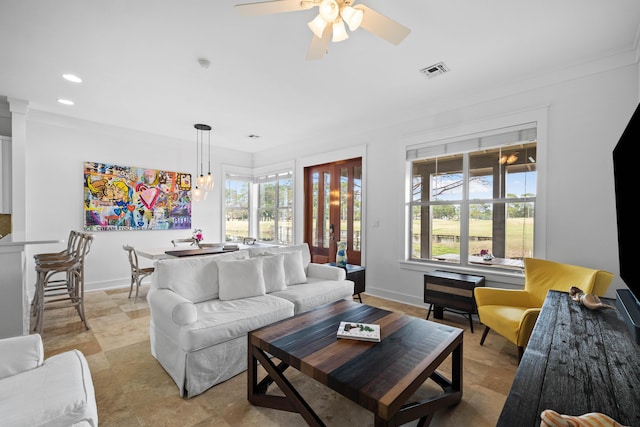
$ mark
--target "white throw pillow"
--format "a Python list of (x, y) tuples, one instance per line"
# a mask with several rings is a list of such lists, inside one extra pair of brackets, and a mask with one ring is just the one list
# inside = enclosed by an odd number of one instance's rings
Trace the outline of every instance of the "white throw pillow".
[(267, 293), (286, 289), (286, 277), (284, 265), (284, 254), (278, 254), (274, 255), (262, 256), (263, 264), (263, 270), (266, 292)]
[(301, 251), (295, 251), (291, 252), (283, 252), (284, 258), (285, 280), (287, 286), (298, 284), (307, 283), (307, 278), (305, 273), (305, 269), (303, 265), (303, 259)]
[(218, 275), (217, 264), (215, 260), (215, 256), (207, 256), (205, 257), (190, 257), (158, 260), (155, 264), (155, 278), (158, 288), (168, 288), (192, 302), (196, 303), (213, 299), (218, 296)]
[(243, 260), (223, 261), (218, 261), (219, 285), (219, 300), (229, 300), (264, 295), (266, 291), (263, 273), (263, 259), (260, 257)]

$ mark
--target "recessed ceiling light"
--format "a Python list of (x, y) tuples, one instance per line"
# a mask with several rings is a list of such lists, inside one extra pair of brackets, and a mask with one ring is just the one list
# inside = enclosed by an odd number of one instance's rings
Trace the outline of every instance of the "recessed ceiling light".
[(83, 80), (79, 77), (73, 74), (63, 74), (63, 78), (69, 81), (76, 83), (81, 83), (82, 81)]
[(64, 99), (58, 99), (58, 102), (65, 105), (74, 105), (74, 102), (70, 100)]

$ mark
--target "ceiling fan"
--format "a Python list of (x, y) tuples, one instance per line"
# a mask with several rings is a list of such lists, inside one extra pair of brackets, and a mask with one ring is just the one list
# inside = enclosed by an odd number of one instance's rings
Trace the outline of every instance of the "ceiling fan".
[(345, 22), (351, 32), (360, 27), (393, 44), (397, 45), (410, 33), (410, 29), (364, 5), (353, 5), (354, 0), (274, 0), (268, 1), (234, 5), (238, 12), (245, 16), (250, 16), (307, 10), (318, 6), (318, 15), (307, 24), (313, 33), (313, 37), (306, 57), (307, 61), (320, 59), (327, 51), (329, 41), (337, 42), (345, 40), (349, 37), (345, 27)]

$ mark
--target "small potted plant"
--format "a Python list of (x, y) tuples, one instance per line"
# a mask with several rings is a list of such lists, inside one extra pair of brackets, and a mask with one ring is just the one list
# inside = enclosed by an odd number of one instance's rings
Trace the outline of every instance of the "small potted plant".
[(199, 243), (201, 242), (203, 238), (203, 234), (201, 229), (194, 229), (193, 232), (192, 237), (197, 240), (198, 244)]

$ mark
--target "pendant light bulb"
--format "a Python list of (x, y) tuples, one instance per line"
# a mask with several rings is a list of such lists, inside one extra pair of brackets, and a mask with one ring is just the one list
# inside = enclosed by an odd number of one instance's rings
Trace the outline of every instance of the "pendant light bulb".
[(207, 193), (201, 189), (197, 186), (191, 191), (191, 197), (194, 202), (198, 202), (202, 201), (206, 199)]
[(214, 181), (213, 176), (210, 171), (204, 178), (204, 182), (203, 186), (202, 186), (205, 191), (211, 191), (214, 187)]
[(197, 181), (197, 187), (199, 187), (204, 188), (205, 180), (205, 178), (203, 174), (202, 173), (198, 176)]

